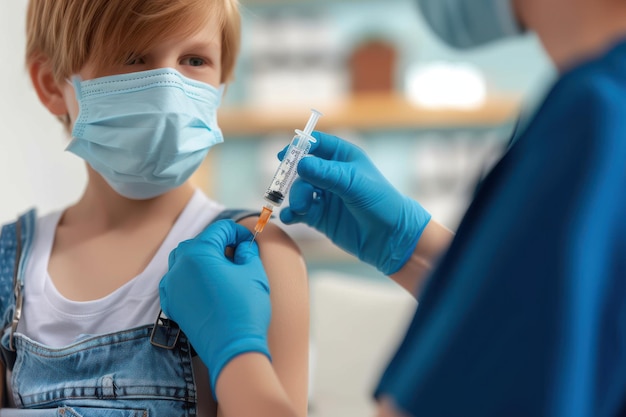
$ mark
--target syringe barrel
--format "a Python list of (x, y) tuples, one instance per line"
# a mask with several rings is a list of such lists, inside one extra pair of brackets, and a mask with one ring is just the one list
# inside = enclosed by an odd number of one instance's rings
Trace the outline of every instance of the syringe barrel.
[(275, 173), (271, 183), (265, 193), (264, 198), (267, 202), (277, 207), (281, 205), (290, 189), (297, 176), (297, 167), (298, 163), (309, 151), (311, 147), (311, 143), (316, 141), (311, 134), (318, 120), (322, 113), (314, 109), (311, 109), (311, 115), (305, 127), (304, 131), (295, 130), (296, 134), (293, 138), (289, 146), (281, 163)]
[(281, 205), (297, 176), (297, 167), (298, 163), (310, 150), (311, 144), (307, 136), (300, 131), (296, 130), (297, 134), (293, 138), (289, 146), (281, 163), (275, 173), (271, 183), (265, 193), (264, 198), (266, 201), (278, 207)]

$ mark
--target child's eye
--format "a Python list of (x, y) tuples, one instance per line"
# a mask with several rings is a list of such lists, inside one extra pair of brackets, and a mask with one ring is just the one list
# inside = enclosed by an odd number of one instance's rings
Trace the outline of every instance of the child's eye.
[(182, 60), (182, 63), (186, 65), (195, 66), (202, 66), (207, 64), (207, 62), (205, 59), (198, 57), (190, 57)]

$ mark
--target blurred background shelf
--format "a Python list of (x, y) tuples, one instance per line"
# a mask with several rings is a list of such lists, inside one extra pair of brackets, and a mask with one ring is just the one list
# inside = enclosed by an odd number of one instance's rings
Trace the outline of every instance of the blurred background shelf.
[[(495, 97), (487, 99), (480, 107), (464, 109), (436, 109), (415, 105), (398, 93), (362, 93), (328, 104), (321, 104), (315, 108), (325, 114), (317, 124), (316, 129), (326, 131), (352, 129), (362, 131), (407, 129), (452, 128), (498, 125), (510, 122), (518, 114), (520, 99), (511, 97)], [(311, 109), (301, 105), (288, 107), (276, 106), (250, 106), (226, 106), (219, 111), (219, 123), (226, 137), (232, 137), (269, 134), (278, 131), (292, 131), (296, 128), (303, 128)]]

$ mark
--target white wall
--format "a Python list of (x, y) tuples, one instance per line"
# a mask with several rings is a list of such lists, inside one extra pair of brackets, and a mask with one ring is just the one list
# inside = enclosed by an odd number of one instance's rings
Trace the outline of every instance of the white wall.
[(390, 281), (365, 280), (358, 276), (340, 274), (333, 271), (320, 271), (310, 276), (311, 290), (311, 321), (313, 350), (311, 354), (312, 376), (309, 417), (355, 417), (374, 416), (376, 408), (372, 395), (382, 374), (398, 347), (414, 315), (417, 304), (414, 298), (401, 287)]
[(37, 206), (40, 212), (45, 212), (71, 204), (81, 195), (86, 176), (83, 161), (72, 154), (63, 151), (68, 139), (61, 125), (40, 103), (31, 85), (24, 65), (26, 0), (0, 0), (0, 83), (0, 224), (13, 219), (16, 215), (32, 206)]

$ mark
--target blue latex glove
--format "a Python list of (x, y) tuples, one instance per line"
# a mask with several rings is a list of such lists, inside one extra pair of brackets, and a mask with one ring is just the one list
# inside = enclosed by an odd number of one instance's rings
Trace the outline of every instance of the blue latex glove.
[[(203, 361), (208, 368), (214, 397), (216, 382), (224, 366), (237, 355), (248, 352), (261, 352), (271, 359), (267, 342), (267, 332), (271, 316), (270, 291), (267, 277), (260, 259), (257, 243), (250, 244), (253, 235), (244, 227), (229, 220), (220, 220), (211, 225), (194, 239), (182, 242), (169, 256), (169, 270), (160, 282), (160, 298), (163, 312), (180, 326)], [(225, 256), (225, 248), (234, 246), (234, 259)]]
[[(289, 195), (289, 207), (281, 210), (280, 219), (287, 224), (300, 222), (310, 225), (325, 235), (341, 248), (388, 275), (395, 273), (407, 262), (431, 216), (420, 204), (397, 191), (378, 170), (362, 149), (337, 137), (319, 132), (312, 132), (318, 143), (312, 143), (310, 155), (299, 162), (298, 169), (299, 178), (294, 182)], [(281, 160), (285, 150), (278, 155)]]

